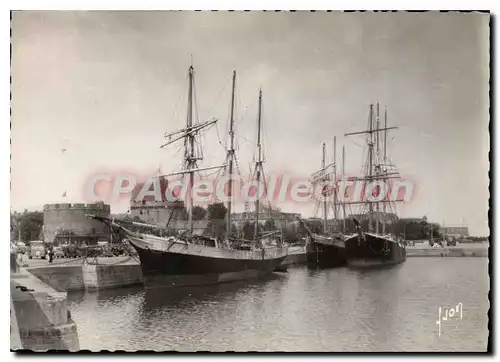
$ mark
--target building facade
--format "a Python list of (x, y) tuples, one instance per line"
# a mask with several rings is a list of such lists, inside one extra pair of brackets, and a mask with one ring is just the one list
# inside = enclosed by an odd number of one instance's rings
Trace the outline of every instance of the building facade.
[(99, 241), (110, 241), (110, 231), (108, 226), (99, 221), (88, 219), (87, 214), (106, 217), (110, 217), (110, 206), (101, 202), (92, 204), (68, 203), (44, 205), (43, 218), (43, 237), (45, 242), (50, 243), (67, 243), (78, 244), (85, 243), (89, 245), (97, 243)]
[(468, 227), (464, 226), (449, 226), (451, 227), (445, 226), (447, 227), (441, 227), (440, 229), (440, 233), (446, 237), (458, 238), (462, 238), (470, 236), (469, 235)]
[(146, 223), (161, 226), (166, 226), (167, 222), (170, 220), (169, 224), (176, 221), (184, 211), (184, 202), (162, 202), (141, 200), (143, 201), (131, 201), (130, 208), (130, 217), (139, 219)]
[[(168, 188), (168, 180), (163, 177), (159, 177), (159, 183), (161, 194), (161, 200), (157, 200), (154, 195), (147, 195), (143, 196), (139, 194), (144, 187), (144, 183), (138, 183), (132, 191), (130, 205), (130, 213), (132, 218), (138, 218), (146, 223), (156, 225), (166, 225), (167, 221), (180, 218), (175, 214), (182, 212), (184, 209), (184, 203), (181, 201), (170, 201), (166, 200), (165, 194)], [(153, 191), (153, 185), (151, 185), (149, 191)]]
[[(327, 219), (326, 224), (326, 232), (329, 233), (334, 233), (339, 232), (342, 230), (343, 220), (341, 219), (338, 220), (334, 219)], [(321, 225), (321, 232), (325, 231), (324, 230), (324, 218), (312, 217), (310, 218), (305, 219), (309, 224), (310, 225)]]
[[(275, 227), (279, 229), (284, 228), (290, 223), (296, 221), (297, 217), (301, 217), (301, 213), (289, 213), (281, 211), (282, 210), (278, 208), (262, 207), (259, 213), (259, 224), (265, 224), (269, 220), (273, 220)], [(231, 219), (232, 223), (235, 224), (238, 229), (241, 229), (246, 222), (252, 223), (255, 219), (255, 212), (244, 212), (242, 213), (236, 213), (232, 214)]]
[[(159, 183), (161, 194), (161, 200), (157, 200), (154, 195), (147, 195), (143, 196), (139, 194), (144, 187), (144, 183), (138, 183), (132, 191), (130, 205), (130, 218), (140, 219), (143, 223), (160, 226), (175, 230), (181, 231), (188, 228), (188, 223), (184, 201), (168, 201), (165, 196), (168, 191), (168, 180), (164, 177), (159, 177)], [(205, 229), (207, 225), (207, 220), (199, 220), (194, 222), (193, 229), (194, 234), (201, 234)], [(149, 191), (154, 190), (151, 184)]]
[[(385, 212), (387, 213), (373, 211), (372, 214), (372, 219), (374, 222), (379, 219), (379, 222), (383, 222), (385, 220), (386, 223), (389, 224), (396, 222), (399, 219), (397, 215), (393, 213)], [(351, 219), (356, 218), (358, 221), (367, 220), (369, 219), (369, 214), (368, 213), (364, 214), (350, 214), (349, 217)], [(419, 222), (423, 219), (404, 219), (407, 220), (416, 220), (414, 221)]]

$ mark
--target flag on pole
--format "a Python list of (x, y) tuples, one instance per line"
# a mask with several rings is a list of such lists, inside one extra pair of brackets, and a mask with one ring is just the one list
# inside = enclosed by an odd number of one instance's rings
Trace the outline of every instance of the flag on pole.
[(65, 190), (62, 195), (63, 198), (66, 198), (67, 194)]

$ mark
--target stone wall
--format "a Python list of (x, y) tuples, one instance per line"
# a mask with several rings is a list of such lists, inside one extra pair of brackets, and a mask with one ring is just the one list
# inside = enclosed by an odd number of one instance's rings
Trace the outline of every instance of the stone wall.
[(55, 289), (57, 291), (73, 291), (84, 290), (85, 286), (82, 265), (75, 266), (57, 266), (49, 267), (29, 268), (28, 271), (43, 282)]
[(117, 288), (127, 286), (139, 285), (142, 284), (142, 271), (139, 264), (131, 265), (130, 263), (126, 265), (83, 265), (82, 267), (83, 271), (85, 288), (86, 290), (105, 289)]
[(119, 265), (92, 265), (86, 264), (74, 266), (63, 266), (30, 268), (28, 271), (45, 283), (58, 291), (74, 291), (87, 290), (106, 289), (137, 285), (142, 284), (142, 271), (140, 265), (136, 263), (130, 263)]
[[(16, 349), (25, 349), (39, 351), (54, 349), (59, 350), (70, 350), (74, 351), (79, 349), (79, 345), (76, 325), (70, 316), (67, 305), (67, 293), (54, 290), (26, 271), (22, 271), (11, 275), (11, 328), (16, 332), (15, 344), (10, 347)], [(11, 344), (13, 340), (11, 336)]]
[(461, 248), (457, 247), (443, 248), (415, 248), (407, 247), (407, 256), (410, 257), (488, 257), (488, 248)]

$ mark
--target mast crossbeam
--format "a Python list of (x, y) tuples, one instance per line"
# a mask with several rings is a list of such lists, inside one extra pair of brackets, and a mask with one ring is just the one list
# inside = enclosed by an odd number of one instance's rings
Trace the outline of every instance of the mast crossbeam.
[(382, 128), (370, 130), (356, 132), (348, 133), (344, 134), (344, 136), (356, 135), (363, 134), (371, 134), (383, 131), (385, 131), (399, 128), (397, 127), (385, 127), (387, 128)]
[(185, 174), (194, 172), (198, 172), (207, 170), (224, 168), (228, 165), (225, 164), (223, 165), (217, 166), (213, 166), (204, 168), (190, 169), (182, 171), (172, 173), (164, 175), (161, 176), (163, 177), (167, 177), (177, 175)]
[(371, 201), (366, 200), (362, 201), (358, 201), (342, 202), (337, 202), (342, 205), (362, 204), (371, 204), (384, 203), (403, 202), (405, 201), (403, 200), (389, 200), (375, 201)]
[(348, 177), (347, 179), (348, 181), (365, 180), (369, 180), (388, 179), (396, 179), (401, 178), (399, 175), (399, 173), (392, 173), (399, 176), (381, 175), (377, 175), (362, 177)]
[(189, 127), (183, 129), (170, 134), (165, 135), (165, 138), (169, 138), (180, 133), (184, 133), (172, 140), (170, 140), (164, 144), (159, 147), (163, 148), (177, 141), (187, 137), (192, 136), (197, 132), (219, 121), (218, 120), (217, 118), (213, 118), (210, 120), (195, 126)]

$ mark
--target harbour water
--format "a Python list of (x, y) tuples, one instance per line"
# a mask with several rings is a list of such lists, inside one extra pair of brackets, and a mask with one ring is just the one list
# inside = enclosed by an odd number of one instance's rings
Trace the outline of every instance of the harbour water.
[[(148, 290), (137, 288), (111, 290), (88, 293), (69, 293), (68, 300), (73, 319), (77, 324), (81, 349), (98, 350), (255, 351), (486, 351), (488, 337), (489, 283), (487, 258), (408, 258), (405, 263), (386, 269), (362, 271), (345, 268), (329, 269), (309, 269), (305, 266), (289, 268), (287, 273), (281, 273), (262, 281), (223, 284), (208, 287)], [(460, 303), (464, 306), (462, 319), (455, 317), (442, 322), (440, 337), (437, 324), (439, 307), (450, 308)]]

